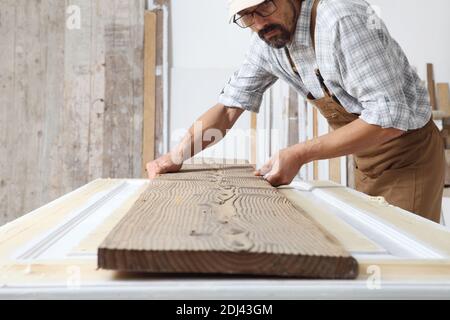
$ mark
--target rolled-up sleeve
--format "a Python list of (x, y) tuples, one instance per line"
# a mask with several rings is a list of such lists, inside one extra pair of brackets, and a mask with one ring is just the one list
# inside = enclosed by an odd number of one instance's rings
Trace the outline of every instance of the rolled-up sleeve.
[(259, 111), (264, 93), (270, 86), (276, 82), (278, 78), (271, 73), (270, 70), (266, 69), (268, 65), (262, 55), (261, 48), (255, 44), (255, 40), (253, 40), (249, 50), (246, 55), (245, 59), (239, 70), (233, 74), (219, 96), (218, 102), (228, 107), (236, 107), (258, 113)]
[(362, 110), (360, 118), (370, 124), (378, 125), (384, 128), (395, 128), (406, 131), (415, 125), (414, 111), (407, 103), (403, 86), (404, 77), (401, 72), (403, 67), (396, 64), (395, 50), (391, 50), (394, 44), (383, 23), (377, 27), (369, 24), (365, 16), (346, 16), (337, 22), (333, 29), (334, 58), (338, 64), (345, 90), (361, 103)]

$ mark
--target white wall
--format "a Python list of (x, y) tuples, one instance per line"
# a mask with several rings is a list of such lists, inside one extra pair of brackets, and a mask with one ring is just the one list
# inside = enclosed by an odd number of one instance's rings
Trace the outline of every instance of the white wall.
[(405, 51), (412, 65), (416, 66), (422, 79), (426, 80), (426, 63), (430, 62), (434, 64), (436, 82), (450, 82), (450, 0), (368, 0), (372, 5), (379, 6), (381, 11), (381, 17), (385, 22), (393, 36)]
[[(229, 77), (241, 63), (248, 45), (250, 31), (238, 29), (227, 21), (227, 0), (172, 0), (172, 42), (171, 97), (171, 130), (172, 134), (171, 145), (176, 143), (176, 136), (185, 130), (205, 111), (217, 103), (218, 96)], [(234, 144), (233, 140), (244, 137), (234, 137), (232, 133), (224, 142), (205, 152), (204, 156), (209, 156), (233, 158), (248, 158), (248, 148), (243, 144)], [(245, 113), (237, 123), (236, 128), (248, 129), (250, 121), (249, 113)], [(240, 150), (234, 150), (234, 145), (238, 145)], [(238, 132), (240, 136), (243, 132)]]
[[(238, 68), (247, 49), (249, 32), (227, 23), (227, 0), (172, 0), (172, 38), (171, 101), (171, 131), (182, 128), (186, 128), (203, 112), (215, 104), (218, 94), (233, 71)], [(450, 11), (450, 0), (369, 0), (369, 2), (380, 7), (381, 14), (392, 34), (404, 49), (412, 64), (416, 66), (422, 79), (426, 79), (425, 64), (431, 61), (435, 66), (436, 82), (450, 82), (450, 44), (449, 40), (450, 22), (448, 15)], [(238, 153), (230, 146), (223, 155), (229, 157), (246, 157), (241, 149)], [(238, 128), (248, 128), (250, 120), (247, 112), (238, 124)], [(224, 150), (221, 145), (215, 149)]]

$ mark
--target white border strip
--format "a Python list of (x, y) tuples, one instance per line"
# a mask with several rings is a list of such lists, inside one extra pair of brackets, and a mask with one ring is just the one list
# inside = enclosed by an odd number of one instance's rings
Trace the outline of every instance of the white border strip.
[(66, 218), (65, 221), (36, 239), (30, 242), (23, 248), (14, 254), (14, 260), (31, 261), (38, 259), (64, 259), (71, 249), (100, 224), (119, 206), (131, 196), (145, 182), (139, 181), (125, 182), (115, 186), (108, 191), (102, 192), (96, 195), (85, 205), (81, 208), (77, 209)]
[(360, 209), (356, 209), (335, 196), (329, 194), (326, 189), (314, 188), (312, 191), (313, 194), (327, 202), (329, 204), (339, 209), (344, 214), (350, 218), (364, 225), (369, 228), (380, 237), (387, 238), (414, 258), (425, 259), (446, 259), (446, 257), (440, 253), (409, 237), (388, 224), (375, 218), (371, 213)]

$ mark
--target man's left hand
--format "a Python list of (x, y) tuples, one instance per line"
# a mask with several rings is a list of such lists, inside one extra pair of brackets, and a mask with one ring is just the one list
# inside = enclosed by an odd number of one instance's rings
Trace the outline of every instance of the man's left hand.
[(264, 177), (272, 186), (277, 187), (282, 185), (286, 185), (290, 184), (299, 171), (303, 164), (304, 164), (299, 155), (299, 145), (295, 145), (284, 149), (280, 151), (276, 154), (264, 165), (259, 170), (255, 171), (255, 175)]

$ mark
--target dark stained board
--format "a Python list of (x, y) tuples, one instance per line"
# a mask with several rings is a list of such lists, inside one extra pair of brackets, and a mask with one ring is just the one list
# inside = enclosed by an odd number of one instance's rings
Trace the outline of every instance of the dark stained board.
[(232, 274), (287, 276), (307, 278), (355, 278), (357, 274), (357, 262), (343, 248), (338, 241), (263, 179), (253, 175), (253, 167), (246, 165), (185, 165), (180, 173), (162, 175), (152, 181), (131, 209), (109, 234), (98, 249), (98, 264), (99, 268), (126, 271), (158, 273)]

